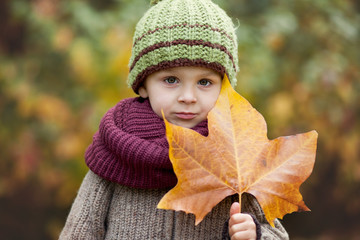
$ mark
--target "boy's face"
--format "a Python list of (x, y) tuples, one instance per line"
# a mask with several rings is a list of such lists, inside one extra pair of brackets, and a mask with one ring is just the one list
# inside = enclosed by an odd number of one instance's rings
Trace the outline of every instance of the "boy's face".
[(148, 76), (143, 85), (139, 90), (140, 96), (144, 98), (148, 97), (153, 110), (158, 116), (162, 117), (161, 110), (163, 110), (166, 119), (173, 124), (188, 128), (192, 128), (202, 121), (206, 119), (209, 111), (213, 108), (220, 93), (222, 78), (220, 74), (210, 69), (199, 67), (178, 67), (162, 70), (154, 73)]

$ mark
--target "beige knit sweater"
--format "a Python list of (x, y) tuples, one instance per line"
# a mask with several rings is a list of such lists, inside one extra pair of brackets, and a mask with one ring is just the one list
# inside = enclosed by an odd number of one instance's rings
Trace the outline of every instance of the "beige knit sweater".
[[(169, 190), (147, 190), (131, 188), (114, 183), (103, 179), (89, 171), (83, 181), (60, 236), (60, 239), (84, 239), (88, 240), (97, 239), (107, 239), (111, 240), (126, 239), (204, 239), (221, 239), (224, 224), (229, 217), (229, 211), (232, 201), (231, 197), (225, 199), (212, 210), (198, 226), (195, 226), (194, 215), (176, 211), (156, 209), (157, 204), (163, 196)], [(261, 225), (262, 239), (288, 239), (288, 235), (278, 220), (275, 221), (275, 228), (272, 228), (266, 221), (261, 209), (256, 201), (251, 195), (243, 194), (242, 200), (243, 206), (243, 210), (256, 216)]]

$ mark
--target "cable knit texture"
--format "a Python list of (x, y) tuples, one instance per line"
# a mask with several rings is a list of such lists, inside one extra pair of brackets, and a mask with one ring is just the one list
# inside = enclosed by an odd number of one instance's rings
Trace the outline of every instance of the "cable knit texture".
[[(224, 224), (229, 217), (229, 210), (232, 202), (237, 200), (237, 197), (227, 197), (215, 207), (204, 219), (199, 225), (195, 226), (195, 220), (194, 215), (185, 213), (181, 211), (175, 212), (176, 211), (157, 209), (156, 207), (162, 196), (170, 189), (144, 189), (132, 188), (124, 186), (108, 181), (89, 171), (84, 179), (60, 236), (59, 240), (76, 240), (80, 239), (93, 240), (120, 240), (124, 239), (131, 240), (145, 239), (160, 240), (189, 240), (209, 240), (230, 239), (223, 236), (223, 230)], [(253, 215), (258, 221), (261, 228), (261, 240), (273, 240), (278, 239), (285, 240), (289, 239), (287, 233), (278, 220), (275, 220), (275, 228), (271, 227), (266, 221), (265, 217), (259, 205), (254, 197), (249, 194), (242, 194), (242, 210)]]
[[(93, 136), (93, 142), (88, 148), (85, 155), (85, 159), (88, 166), (93, 172), (106, 179), (117, 183), (131, 187), (148, 189), (149, 188), (168, 188), (176, 185), (177, 179), (173, 171), (168, 152), (168, 145), (165, 133), (165, 126), (163, 120), (155, 114), (152, 110), (148, 99), (137, 98), (123, 99), (114, 107), (107, 112), (101, 121), (98, 132)], [(207, 135), (208, 131), (207, 126), (207, 121), (203, 121), (193, 129), (203, 135)]]

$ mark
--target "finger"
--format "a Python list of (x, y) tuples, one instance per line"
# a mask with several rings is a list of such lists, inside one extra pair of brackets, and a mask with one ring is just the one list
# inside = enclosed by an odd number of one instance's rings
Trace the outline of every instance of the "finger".
[(230, 211), (230, 216), (234, 215), (235, 214), (240, 213), (240, 206), (238, 202), (234, 202), (231, 206)]
[(231, 226), (235, 224), (243, 223), (249, 221), (249, 222), (253, 222), (253, 221), (252, 217), (248, 214), (239, 213), (235, 213), (232, 215), (231, 216), (229, 220), (229, 226)]
[(242, 231), (247, 231), (247, 227), (246, 224), (235, 224), (229, 227), (229, 235), (231, 236), (235, 234), (235, 233), (244, 232)]
[(233, 233), (241, 231), (245, 231), (249, 230), (256, 231), (256, 225), (253, 220), (251, 216), (248, 214), (235, 214), (230, 218), (229, 225), (229, 229), (230, 237)]
[(236, 231), (240, 231), (250, 229), (256, 229), (256, 225), (252, 218), (249, 215), (245, 214), (241, 214), (241, 216), (236, 215), (236, 216), (229, 220), (232, 222), (229, 222), (229, 228), (230, 228)]
[(240, 231), (242, 232), (237, 232), (232, 235), (230, 235), (231, 239), (231, 240), (246, 239), (256, 239), (256, 232), (248, 231)]

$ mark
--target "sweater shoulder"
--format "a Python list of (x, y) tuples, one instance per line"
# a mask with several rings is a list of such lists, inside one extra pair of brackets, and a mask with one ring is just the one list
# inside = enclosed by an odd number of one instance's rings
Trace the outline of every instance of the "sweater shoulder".
[(103, 239), (106, 233), (106, 231), (104, 223), (107, 217), (109, 208), (113, 194), (115, 184), (100, 177), (91, 171), (88, 171), (82, 183), (72, 206), (64, 227), (60, 235), (59, 239)]

